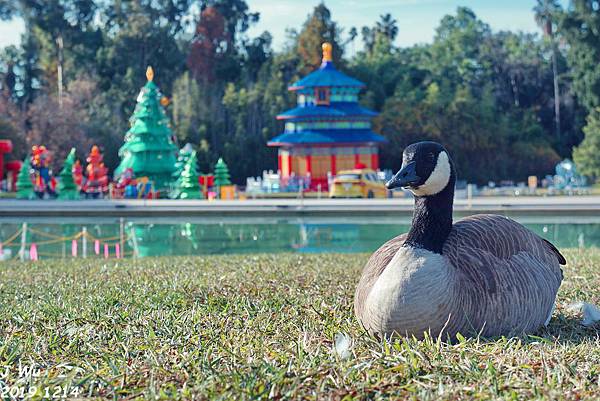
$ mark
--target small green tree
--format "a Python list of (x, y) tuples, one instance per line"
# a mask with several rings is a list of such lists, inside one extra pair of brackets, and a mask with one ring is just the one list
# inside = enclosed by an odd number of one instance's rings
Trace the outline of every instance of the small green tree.
[(65, 200), (72, 200), (79, 199), (79, 192), (75, 183), (72, 170), (76, 159), (75, 152), (77, 151), (73, 147), (70, 152), (66, 158), (63, 164), (63, 168), (59, 174), (60, 180), (58, 186), (58, 199)]
[(31, 178), (31, 172), (30, 157), (31, 156), (27, 155), (24, 160), (22, 166), (18, 175), (16, 184), (17, 188), (16, 197), (18, 199), (33, 199), (37, 196), (33, 190), (33, 184)]
[(172, 175), (174, 183), (176, 182), (180, 176), (186, 165), (190, 157), (194, 152), (192, 148), (187, 145), (180, 149), (178, 155), (177, 160), (175, 164), (175, 170)]
[(202, 199), (203, 197), (199, 182), (199, 175), (197, 169), (197, 158), (196, 153), (194, 150), (189, 156), (179, 178), (176, 183), (175, 191), (176, 191), (175, 198), (182, 199)]
[(583, 130), (585, 136), (583, 141), (573, 151), (573, 159), (580, 173), (593, 179), (600, 177), (600, 108), (597, 108), (589, 114), (587, 118), (587, 123)]
[(214, 177), (214, 185), (219, 188), (222, 186), (231, 185), (230, 176), (228, 167), (221, 157), (219, 158), (215, 166)]

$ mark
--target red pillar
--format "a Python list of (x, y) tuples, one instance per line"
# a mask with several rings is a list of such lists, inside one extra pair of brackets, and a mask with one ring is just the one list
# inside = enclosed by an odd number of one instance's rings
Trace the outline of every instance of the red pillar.
[(290, 176), (292, 172), (292, 157), (291, 152), (289, 152), (287, 157), (288, 163), (288, 169), (287, 174), (284, 175), (286, 176)]
[(2, 139), (4, 140), (0, 140), (0, 181), (1, 181), (4, 175), (4, 155), (5, 153), (9, 153), (11, 152), (13, 148), (12, 143), (10, 140), (6, 140)]
[(379, 168), (379, 159), (378, 154), (376, 151), (375, 153), (371, 154), (371, 166), (373, 170), (378, 170)]
[[(336, 173), (336, 156), (337, 155), (333, 154), (331, 156), (331, 171), (332, 175), (335, 175)], [(332, 151), (333, 153), (333, 150)]]
[(312, 177), (312, 157), (309, 153), (306, 157), (306, 165), (307, 173), (310, 173)]
[(354, 165), (355, 169), (360, 162), (360, 154), (355, 150), (356, 153), (354, 155), (355, 167)]
[(281, 173), (279, 174), (283, 174), (282, 165), (282, 158), (281, 151), (279, 151), (278, 154), (278, 171)]

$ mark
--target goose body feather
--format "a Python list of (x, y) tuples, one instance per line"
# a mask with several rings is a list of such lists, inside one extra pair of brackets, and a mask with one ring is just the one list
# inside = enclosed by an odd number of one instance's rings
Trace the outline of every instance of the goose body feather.
[(509, 335), (535, 331), (547, 321), (552, 312), (557, 292), (562, 280), (561, 264), (565, 263), (564, 258), (554, 246), (520, 224), (504, 216), (492, 215), (475, 215), (458, 221), (454, 224), (440, 254), (416, 247), (405, 246), (406, 233), (387, 242), (372, 255), (363, 270), (355, 295), (355, 312), (362, 324), (371, 334), (386, 336), (394, 334), (411, 335), (421, 339), (426, 331), (435, 337), (441, 333), (453, 337), (458, 333), (465, 335), (479, 333), (485, 336)]

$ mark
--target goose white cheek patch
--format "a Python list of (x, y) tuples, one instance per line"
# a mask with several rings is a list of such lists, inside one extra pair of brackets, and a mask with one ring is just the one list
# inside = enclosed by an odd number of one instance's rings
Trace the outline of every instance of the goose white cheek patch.
[(415, 189), (411, 189), (414, 195), (419, 196), (429, 196), (437, 194), (445, 188), (450, 180), (451, 170), (448, 156), (446, 152), (442, 151), (438, 156), (437, 162), (435, 167), (431, 174), (424, 184)]

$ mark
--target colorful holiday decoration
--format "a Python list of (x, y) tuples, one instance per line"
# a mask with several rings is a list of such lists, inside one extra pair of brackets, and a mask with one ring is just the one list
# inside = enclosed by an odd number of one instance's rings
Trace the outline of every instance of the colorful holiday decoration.
[(280, 114), (276, 118), (285, 122), (285, 129), (283, 133), (269, 141), (267, 145), (279, 147), (278, 158), (278, 168), (284, 181), (294, 177), (309, 177), (312, 190), (320, 186), (324, 191), (328, 186), (327, 173), (335, 175), (338, 170), (353, 169), (358, 162), (375, 170), (379, 168), (378, 147), (386, 139), (371, 130), (371, 120), (377, 113), (360, 106), (358, 102), (358, 94), (365, 84), (337, 70), (332, 63), (332, 45), (324, 42), (322, 63), (320, 68), (292, 85), (288, 89), (297, 93), (297, 107)]
[(72, 200), (79, 199), (79, 191), (75, 182), (73, 175), (73, 169), (75, 161), (75, 148), (72, 148), (70, 152), (66, 158), (63, 164), (63, 168), (59, 174), (60, 180), (58, 186), (58, 199), (65, 200)]
[(44, 145), (38, 146), (32, 146), (31, 167), (33, 169), (34, 183), (34, 190), (39, 198), (43, 198), (45, 193), (52, 197), (56, 196), (55, 188), (56, 182), (52, 174), (51, 165), (52, 158), (50, 153)]
[(11, 191), (15, 191), (16, 183), (16, 179), (17, 175), (20, 170), (21, 166), (21, 161), (12, 161), (4, 162), (5, 154), (12, 152), (13, 148), (12, 141), (6, 139), (4, 140), (0, 140), (0, 183), (4, 178), (6, 172), (7, 183), (6, 190)]
[(114, 185), (112, 197), (115, 198), (137, 198), (138, 194), (137, 185), (137, 181), (134, 176), (133, 169), (128, 168), (120, 175), (119, 175)]
[(4, 155), (5, 153), (9, 153), (12, 151), (13, 147), (12, 142), (9, 140), (0, 140), (0, 180), (1, 182), (4, 176)]
[(72, 175), (75, 183), (79, 191), (80, 190), (81, 190), (83, 183), (83, 167), (81, 164), (81, 162), (77, 159), (73, 165), (72, 170)]
[(31, 156), (27, 155), (23, 162), (22, 166), (18, 175), (16, 184), (17, 186), (16, 199), (33, 199), (36, 197), (32, 180), (32, 171), (30, 163), (30, 157)]
[(18, 160), (11, 160), (13, 161), (6, 162), (4, 167), (6, 172), (7, 180), (7, 190), (14, 192), (16, 191), (16, 185), (17, 177), (20, 171), (22, 166), (22, 162)]
[(166, 189), (172, 181), (172, 175), (175, 169), (175, 161), (176, 147), (174, 143), (174, 136), (169, 126), (168, 119), (160, 102), (162, 97), (158, 88), (153, 81), (154, 74), (152, 68), (148, 67), (146, 74), (148, 81), (139, 93), (135, 110), (130, 120), (131, 127), (125, 136), (125, 142), (119, 150), (121, 161), (115, 172), (115, 177), (119, 176), (128, 168), (132, 169), (136, 177), (148, 177), (153, 183), (155, 189), (161, 191)]
[(199, 175), (197, 169), (197, 160), (196, 153), (194, 150), (187, 160), (180, 177), (175, 184), (174, 197), (180, 199), (203, 199), (203, 194), (199, 182)]
[(94, 145), (91, 150), (87, 158), (86, 175), (86, 181), (82, 188), (83, 192), (85, 192), (87, 196), (95, 198), (106, 193), (108, 190), (108, 178), (107, 174), (108, 170), (103, 163), (103, 157), (97, 145)]

